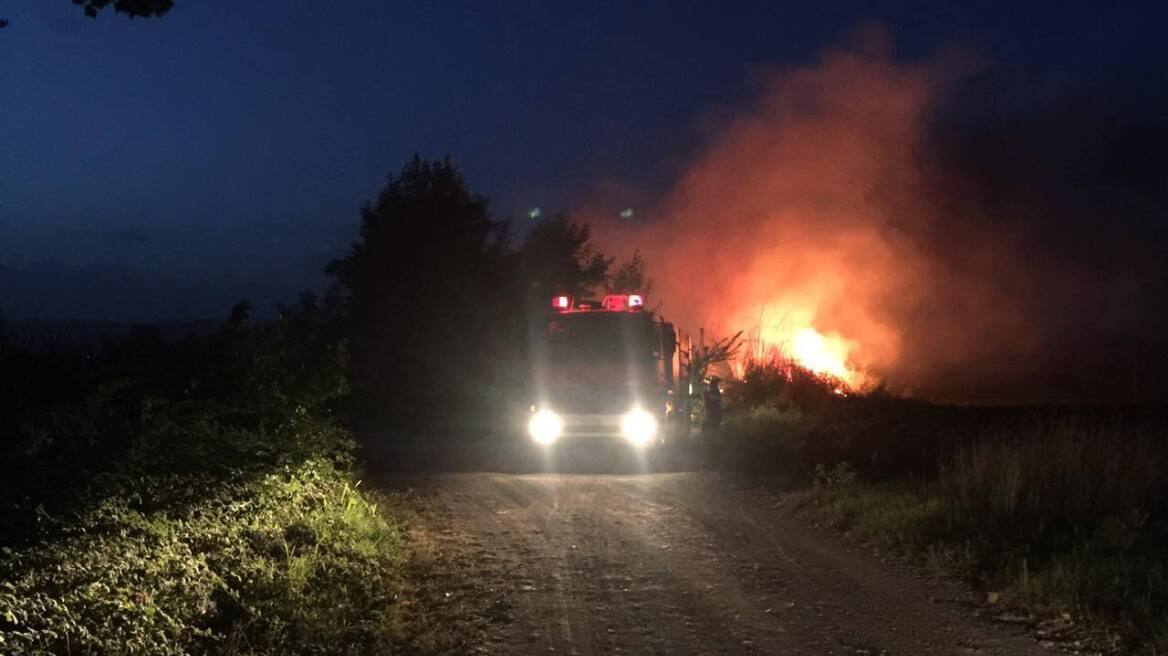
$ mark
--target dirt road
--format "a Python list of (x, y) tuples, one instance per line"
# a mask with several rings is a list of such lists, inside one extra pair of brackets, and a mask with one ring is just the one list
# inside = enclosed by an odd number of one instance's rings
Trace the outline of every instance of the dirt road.
[(397, 482), (415, 489), (428, 535), (456, 568), (460, 582), (445, 593), (467, 612), (481, 613), (480, 629), (468, 652), (505, 654), (1050, 654), (1020, 629), (979, 619), (956, 587), (926, 579), (876, 557), (825, 529), (812, 528), (792, 515), (775, 492), (732, 476), (708, 472), (634, 475), (494, 474), (444, 474)]

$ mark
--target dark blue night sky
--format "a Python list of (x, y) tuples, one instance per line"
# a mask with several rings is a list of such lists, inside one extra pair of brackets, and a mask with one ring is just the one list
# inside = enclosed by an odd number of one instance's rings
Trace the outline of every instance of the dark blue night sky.
[(0, 32), (0, 283), (0, 305), (9, 316), (145, 319), (221, 316), (233, 300), (248, 296), (264, 307), (321, 282), (320, 269), (355, 237), (357, 210), (414, 151), (433, 157), (449, 154), (460, 164), (473, 188), (490, 197), (498, 215), (522, 217), (527, 206), (566, 210), (594, 196), (597, 189), (628, 189), (630, 204), (660, 192), (700, 143), (711, 119), (749, 99), (759, 70), (810, 62), (866, 24), (885, 27), (900, 58), (912, 60), (953, 49), (975, 56), (1002, 82), (977, 111), (1004, 111), (1166, 68), (1163, 16), (1155, 3), (1076, 3), (830, 2), (683, 3), (679, 2), (238, 2), (177, 0), (175, 9), (160, 20), (131, 20), (107, 12), (91, 21), (67, 0), (0, 0), (0, 15), (12, 23)]

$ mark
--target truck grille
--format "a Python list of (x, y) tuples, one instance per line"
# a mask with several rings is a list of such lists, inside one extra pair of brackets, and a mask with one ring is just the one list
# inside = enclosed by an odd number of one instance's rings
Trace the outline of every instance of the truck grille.
[(653, 400), (648, 391), (642, 392), (629, 388), (602, 389), (592, 388), (569, 388), (558, 390), (552, 395), (551, 406), (563, 414), (600, 415), (623, 413), (633, 407), (638, 401), (646, 405), (653, 405)]
[(618, 414), (562, 414), (562, 418), (565, 436), (621, 436), (621, 430), (620, 426), (622, 415)]

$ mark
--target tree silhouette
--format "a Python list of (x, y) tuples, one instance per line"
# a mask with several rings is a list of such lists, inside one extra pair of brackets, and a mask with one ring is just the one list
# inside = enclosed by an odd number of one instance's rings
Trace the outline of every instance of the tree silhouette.
[[(97, 18), (100, 11), (112, 6), (115, 13), (123, 14), (131, 18), (150, 18), (162, 16), (173, 8), (173, 0), (72, 0), (73, 4), (82, 8), (86, 16), (93, 18)], [(11, 23), (6, 19), (0, 19), (0, 29), (8, 27)]]
[(588, 224), (576, 224), (563, 215), (557, 215), (533, 227), (523, 245), (520, 254), (522, 272), (531, 300), (542, 310), (553, 295), (563, 293), (579, 296), (601, 291), (607, 279), (612, 260), (593, 250), (590, 242), (591, 232)]
[(82, 7), (85, 14), (91, 18), (97, 18), (99, 12), (111, 6), (115, 13), (123, 14), (131, 18), (139, 17), (148, 18), (162, 16), (173, 8), (173, 0), (71, 0), (74, 4)]
[(609, 290), (615, 293), (627, 293), (638, 292), (645, 295), (651, 295), (653, 288), (652, 280), (647, 277), (645, 263), (639, 250), (634, 252), (629, 260), (620, 264), (610, 276), (607, 283)]
[[(613, 260), (592, 248), (590, 228), (559, 214), (537, 225), (516, 250), (508, 239), (508, 224), (492, 219), (484, 198), (471, 192), (451, 160), (426, 161), (415, 155), (386, 185), (375, 201), (362, 207), (360, 237), (344, 258), (332, 262), (326, 270), (336, 282), (330, 295), (348, 335), (353, 407), (359, 419), (382, 430), (388, 425), (435, 428), (503, 419), (532, 380), (522, 360), (542, 331), (551, 296), (561, 293), (583, 296), (603, 292), (609, 284)], [(620, 280), (639, 285), (647, 282), (639, 254), (622, 267)]]
[(342, 291), (350, 325), (354, 393), (360, 408), (373, 404), (401, 421), (423, 421), (481, 409), (482, 387), (504, 341), (506, 321), (499, 317), (511, 279), (508, 269), (511, 258), (506, 249), (506, 224), (491, 220), (486, 199), (470, 192), (457, 168), (448, 159), (430, 162), (416, 156), (391, 178), (374, 203), (362, 207), (360, 237), (347, 256), (328, 267)]

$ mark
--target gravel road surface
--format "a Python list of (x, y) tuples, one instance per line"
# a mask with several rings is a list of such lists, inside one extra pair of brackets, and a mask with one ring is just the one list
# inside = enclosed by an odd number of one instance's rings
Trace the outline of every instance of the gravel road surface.
[(960, 586), (930, 579), (880, 557), (827, 529), (810, 526), (785, 507), (780, 494), (748, 479), (728, 474), (693, 472), (631, 475), (459, 473), (395, 478), (390, 486), (411, 488), (421, 509), (423, 531), (458, 580), (445, 582), (460, 612), (476, 614), (478, 630), (466, 651), (497, 654), (1012, 654), (1049, 654), (1021, 627), (985, 620)]

